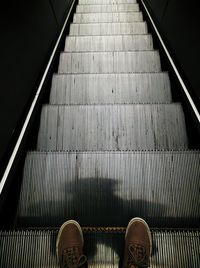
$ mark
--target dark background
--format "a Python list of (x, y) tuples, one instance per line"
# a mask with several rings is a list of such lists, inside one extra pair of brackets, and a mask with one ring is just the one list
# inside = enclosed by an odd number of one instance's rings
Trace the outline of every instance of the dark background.
[[(0, 75), (0, 165), (5, 164), (18, 136), (17, 130), (24, 119), (43, 73), (64, 21), (67, 12), (71, 4), (71, 0), (21, 0), (17, 1), (4, 1), (4, 7), (1, 6), (1, 16), (0, 68), (1, 66)], [(200, 92), (199, 69), (200, 55), (199, 50), (200, 46), (199, 31), (199, 13), (196, 0), (145, 0), (156, 23), (177, 65), (181, 71), (195, 99), (200, 99)]]
[(200, 98), (200, 75), (198, 63), (200, 62), (200, 40), (199, 36), (200, 30), (200, 25), (199, 4), (197, 0), (189, 0), (191, 1), (183, 0), (143, 0), (148, 8), (163, 39), (170, 53), (186, 83), (186, 84), (191, 92), (191, 94), (194, 98), (199, 104)]
[(0, 168), (6, 162), (18, 135), (18, 127), (22, 124), (31, 102), (36, 91), (43, 73), (45, 69), (67, 14), (72, 2), (71, 0), (21, 0), (17, 1), (4, 1), (4, 6), (1, 5), (1, 34), (0, 49), (1, 53), (0, 60)]

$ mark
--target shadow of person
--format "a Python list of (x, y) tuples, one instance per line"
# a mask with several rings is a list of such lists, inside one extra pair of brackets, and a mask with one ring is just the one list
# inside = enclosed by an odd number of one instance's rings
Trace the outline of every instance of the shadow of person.
[[(125, 228), (132, 217), (140, 217), (145, 218), (150, 225), (155, 219), (156, 214), (161, 218), (165, 210), (165, 206), (163, 205), (139, 199), (132, 199), (134, 189), (127, 187), (126, 184), (115, 179), (107, 178), (85, 178), (83, 179), (78, 179), (70, 183), (65, 184), (66, 192), (72, 195), (71, 204), (73, 207), (73, 213), (72, 218), (77, 221), (83, 226), (95, 226), (99, 227), (114, 226), (125, 226)], [(95, 256), (97, 249), (97, 245), (105, 245), (107, 249), (112, 248), (120, 258), (122, 258), (124, 242), (124, 235), (109, 234), (97, 233), (99, 234), (87, 235), (86, 236), (87, 253), (91, 259)], [(91, 237), (93, 237), (92, 244), (91, 241)], [(154, 248), (154, 253), (157, 251)]]
[[(99, 227), (106, 226), (121, 226), (126, 227), (130, 219), (137, 216), (145, 219), (150, 225), (155, 225), (165, 214), (167, 208), (165, 205), (152, 202), (148, 200), (149, 196), (145, 196), (146, 191), (143, 195), (143, 199), (139, 198), (142, 190), (132, 186), (132, 182), (128, 185), (126, 181), (109, 178), (91, 177), (93, 178), (76, 178), (70, 181), (62, 181), (64, 182), (54, 186), (59, 188), (52, 190), (56, 198), (52, 199), (52, 194), (48, 189), (48, 193), (45, 193), (45, 189), (41, 189), (44, 193), (46, 200), (38, 200), (29, 208), (30, 216), (21, 217), (20, 221), (30, 226), (59, 226), (68, 219), (73, 219), (79, 222), (81, 226), (95, 226)], [(121, 259), (123, 252), (124, 235), (100, 234), (86, 235), (86, 251), (90, 259), (101, 253), (97, 252), (101, 245), (106, 246), (107, 250), (112, 249)], [(55, 254), (55, 241), (52, 240), (51, 249), (52, 254)]]
[(78, 179), (72, 182), (67, 183), (62, 187), (65, 187), (67, 195), (71, 195), (71, 199), (70, 204), (66, 204), (66, 213), (69, 205), (73, 212), (71, 216), (76, 220), (80, 222), (82, 226), (126, 226), (129, 220), (134, 216), (139, 216), (148, 218), (151, 222), (156, 215), (160, 217), (163, 215), (164, 209), (163, 205), (147, 201), (144, 195), (144, 199), (132, 198), (138, 194), (136, 189), (131, 188), (124, 183), (115, 179), (107, 178), (86, 178), (82, 179)]
[[(49, 198), (49, 200), (47, 194), (45, 202), (42, 200), (33, 204), (29, 211), (37, 212), (27, 219), (25, 217), (21, 220), (32, 226), (54, 226), (58, 227), (67, 220), (73, 219), (79, 222), (81, 226), (93, 227), (112, 226), (112, 227), (121, 226), (126, 227), (131, 218), (136, 217), (143, 217), (150, 225), (155, 224), (156, 220), (164, 215), (167, 209), (165, 205), (152, 202), (148, 200), (148, 196), (143, 195), (143, 199), (137, 199), (138, 191), (141, 192), (141, 190), (135, 189), (131, 185), (127, 185), (126, 181), (121, 181), (109, 178), (101, 178), (94, 177), (90, 178), (77, 178), (71, 181), (63, 182), (63, 184), (59, 184), (59, 189), (56, 201), (52, 199), (52, 193)], [(100, 245), (104, 245), (107, 249), (107, 250), (112, 249), (113, 254), (117, 254), (121, 260), (123, 253), (124, 235), (108, 234), (99, 233), (97, 234), (85, 234), (85, 247), (87, 255), (91, 259), (102, 253), (101, 250), (99, 252)], [(52, 240), (51, 247), (52, 254), (55, 254), (55, 241)]]

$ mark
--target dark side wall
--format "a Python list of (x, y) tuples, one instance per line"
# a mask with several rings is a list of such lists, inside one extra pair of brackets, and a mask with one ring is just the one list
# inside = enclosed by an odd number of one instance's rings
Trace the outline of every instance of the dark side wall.
[(199, 66), (200, 60), (200, 40), (199, 36), (200, 30), (200, 18), (198, 6), (199, 6), (199, 2), (196, 0), (189, 0), (191, 1), (183, 0), (143, 0), (147, 6), (163, 38), (166, 43), (173, 58), (190, 89), (193, 96), (199, 104), (200, 98), (200, 70)]
[(64, 21), (66, 15), (73, 1), (69, 0), (20, 0), (16, 1), (5, 1), (3, 6), (1, 2), (1, 14), (0, 57), (0, 145), (0, 166), (4, 155), (9, 151), (11, 145), (11, 141), (17, 127), (22, 116), (27, 108), (27, 104), (36, 91), (39, 81), (54, 47)]

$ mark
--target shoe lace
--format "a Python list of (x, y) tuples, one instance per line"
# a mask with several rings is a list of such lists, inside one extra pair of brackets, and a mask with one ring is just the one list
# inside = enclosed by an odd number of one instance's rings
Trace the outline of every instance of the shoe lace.
[(75, 268), (82, 267), (87, 261), (87, 259), (85, 255), (83, 255), (79, 256), (79, 252), (78, 247), (70, 247), (72, 248), (68, 248), (64, 249), (61, 260), (61, 268)]
[(131, 268), (131, 266), (145, 268), (149, 267), (149, 258), (147, 257), (146, 248), (143, 246), (139, 244), (130, 244), (128, 248), (128, 259), (127, 264), (128, 262), (128, 267), (126, 268)]

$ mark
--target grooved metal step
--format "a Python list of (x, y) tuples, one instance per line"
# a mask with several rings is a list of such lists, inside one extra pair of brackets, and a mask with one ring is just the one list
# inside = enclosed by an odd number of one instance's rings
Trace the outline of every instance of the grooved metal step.
[(96, 23), (78, 24), (72, 23), (70, 26), (70, 30), (69, 35), (81, 36), (82, 35), (115, 35), (142, 34), (146, 34), (148, 33), (147, 29), (147, 25), (146, 22), (135, 22), (131, 23)]
[(103, 5), (108, 4), (106, 5), (110, 4), (108, 5), (113, 4), (135, 4), (136, 2), (136, 0), (79, 0), (79, 4), (82, 5)]
[(118, 22), (142, 22), (143, 20), (143, 16), (141, 12), (120, 12), (110, 13), (106, 12), (108, 13), (92, 13), (74, 14), (73, 21), (75, 23), (111, 23)]
[(105, 5), (101, 4), (102, 5), (77, 5), (76, 9), (76, 13), (96, 13), (103, 12), (101, 13), (110, 12), (136, 12), (140, 11), (139, 9), (139, 5), (137, 4), (109, 4)]
[(184, 115), (180, 104), (159, 104), (157, 105), (95, 105), (55, 106), (47, 105), (43, 106), (39, 131), (37, 148), (40, 150), (126, 150), (142, 150), (165, 149), (174, 149), (187, 148), (187, 137), (185, 125)]
[(200, 213), (199, 195), (200, 179), (199, 181), (200, 167), (200, 156), (199, 151), (163, 151), (141, 152), (85, 152), (81, 153), (69, 152), (31, 152), (27, 155), (25, 165), (18, 211), (18, 226), (59, 226), (67, 219), (73, 218), (79, 221), (86, 226), (125, 226), (132, 216), (137, 216), (145, 218), (151, 226), (180, 227), (193, 226), (198, 226)]
[(88, 51), (95, 52), (109, 52), (120, 51), (135, 51), (142, 50), (140, 51), (149, 50), (153, 50), (153, 43), (152, 36), (150, 35), (116, 35), (114, 36), (70, 36), (66, 38), (65, 47), (65, 51), (70, 52), (90, 52)]
[[(55, 247), (56, 244), (57, 230), (34, 230), (28, 231), (16, 231), (0, 232), (0, 239), (2, 247), (0, 251), (0, 268), (9, 268), (13, 267), (17, 268), (28, 267), (36, 268), (40, 267), (45, 268), (59, 268)], [(199, 231), (158, 231), (152, 231), (153, 241), (154, 242), (150, 268), (175, 268), (186, 268), (190, 267), (195, 268), (199, 268), (200, 264), (200, 257), (199, 242), (200, 236)], [(116, 234), (110, 233), (99, 232), (95, 233), (88, 233), (84, 234), (84, 252), (88, 258), (88, 266), (103, 268), (108, 267), (112, 268), (121, 267), (120, 263), (122, 262), (123, 256), (124, 234)]]
[(50, 96), (50, 103), (53, 104), (108, 104), (131, 103), (129, 104), (138, 103), (168, 103), (172, 102), (169, 77), (167, 73), (145, 73), (141, 74), (101, 74), (97, 75), (91, 74), (75, 75), (67, 74), (53, 75), (52, 86)]
[(79, 52), (65, 53), (61, 53), (59, 65), (58, 70), (59, 73), (92, 73), (96, 74), (103, 73), (136, 73), (157, 72), (161, 72), (160, 56), (158, 51), (133, 51), (131, 52)]

